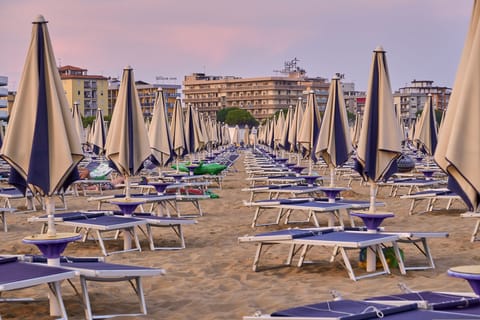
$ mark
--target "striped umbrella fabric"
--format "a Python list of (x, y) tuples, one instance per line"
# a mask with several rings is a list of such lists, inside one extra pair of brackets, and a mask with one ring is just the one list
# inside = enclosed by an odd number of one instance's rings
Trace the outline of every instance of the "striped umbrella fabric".
[(101, 108), (97, 108), (95, 121), (93, 125), (93, 133), (92, 138), (93, 152), (97, 155), (104, 155), (105, 151), (105, 147), (107, 134), (107, 131), (105, 126), (103, 112)]
[(433, 156), (437, 145), (438, 126), (436, 121), (435, 112), (433, 104), (433, 99), (431, 94), (429, 94), (417, 126), (415, 133), (414, 140), (419, 143), (420, 150), (429, 156)]
[(154, 107), (154, 111), (148, 131), (148, 133), (153, 163), (160, 166), (165, 166), (172, 161), (174, 156), (167, 114), (164, 99), (163, 90), (159, 89), (157, 93), (157, 98)]
[(376, 183), (380, 181), (385, 181), (394, 173), (398, 171), (396, 160), (401, 154), (401, 147), (402, 135), (399, 123), (395, 111), (385, 52), (382, 47), (377, 47), (374, 52), (371, 67), (363, 121), (357, 150), (356, 165), (356, 169), (365, 180), (370, 182), (370, 211), (375, 212)]
[(174, 106), (172, 117), (170, 125), (170, 129), (172, 145), (174, 152), (176, 160), (176, 167), (178, 172), (179, 166), (179, 159), (187, 154), (187, 142), (185, 137), (185, 133), (184, 126), (185, 122), (181, 100), (177, 99)]
[(56, 193), (66, 189), (71, 183), (79, 178), (77, 167), (78, 163), (83, 159), (83, 153), (80, 141), (64, 91), (56, 63), (46, 21), (43, 16), (38, 16), (33, 23), (31, 40), (18, 90), (12, 110), (3, 145), (0, 151), (0, 156), (6, 160), (11, 166), (10, 183), (16, 186), (25, 194), (27, 186), (33, 191), (45, 197), (46, 212), (48, 216), (48, 236), (53, 237), (57, 236), (53, 219), (55, 205), (52, 196)]
[(78, 133), (80, 142), (82, 145), (85, 144), (85, 130), (84, 130), (82, 118), (79, 110), (79, 106), (77, 102), (73, 104), (72, 112), (72, 116), (74, 125), (77, 132)]
[(12, 110), (3, 145), (0, 154), (13, 168), (12, 182), (18, 186), (23, 185), (22, 191), (25, 192), (27, 186), (46, 196), (51, 196), (55, 193), (65, 188), (79, 176), (76, 167), (83, 157), (80, 140), (74, 126), (71, 111), (65, 96), (63, 87), (57, 67), (46, 22), (42, 15), (33, 22), (32, 36), (16, 98)]
[(312, 90), (308, 95), (307, 102), (305, 110), (299, 131), (297, 140), (300, 145), (305, 156), (308, 156), (310, 160), (309, 170), (309, 174), (311, 174), (312, 160), (315, 164), (318, 160), (315, 154), (315, 148), (317, 144), (320, 130), (321, 122), (321, 118), (319, 110), (317, 104), (315, 94)]
[(331, 183), (334, 184), (334, 168), (341, 166), (348, 160), (353, 151), (349, 130), (345, 102), (339, 77), (337, 76), (332, 78), (326, 107), (319, 134), (318, 142), (316, 146), (315, 153), (323, 158), (330, 168), (331, 172)]
[(480, 2), (475, 0), (474, 3), (468, 32), (448, 106), (439, 136), (438, 143), (434, 156), (436, 162), (449, 176), (449, 188), (460, 195), (470, 210), (479, 212), (480, 208), (480, 175), (477, 170), (480, 162), (480, 146), (478, 142), (480, 135), (480, 90), (478, 90), (480, 83)]
[(132, 67), (128, 66), (124, 68), (118, 96), (113, 111), (110, 127), (107, 135), (105, 147), (106, 151), (106, 156), (114, 165), (119, 172), (125, 177), (127, 190), (126, 196), (129, 197), (129, 177), (137, 174), (143, 168), (143, 163), (151, 154), (147, 131), (145, 126), (142, 112), (137, 90), (135, 84), (134, 76)]

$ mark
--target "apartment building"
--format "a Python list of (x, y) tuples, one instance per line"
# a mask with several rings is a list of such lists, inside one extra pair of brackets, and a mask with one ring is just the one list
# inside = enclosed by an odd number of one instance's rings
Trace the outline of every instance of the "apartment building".
[[(165, 103), (168, 114), (171, 115), (176, 100), (180, 95), (179, 91), (182, 87), (180, 85), (172, 84), (152, 84), (142, 81), (137, 81), (135, 82), (143, 114), (146, 119), (153, 116), (154, 106), (159, 89), (162, 89)], [(108, 114), (112, 113), (116, 102), (121, 81), (116, 78), (110, 78), (108, 86)]]
[(8, 116), (8, 95), (9, 95), (7, 86), (8, 84), (8, 77), (4, 76), (0, 76), (0, 118), (7, 118)]
[(224, 108), (237, 107), (249, 111), (258, 121), (272, 116), (276, 111), (296, 105), (299, 97), (305, 97), (305, 93), (312, 90), (316, 92), (317, 104), (322, 112), (325, 108), (328, 96), (329, 82), (324, 78), (318, 77), (314, 78), (306, 77), (304, 72), (291, 72), (285, 76), (273, 76), (250, 78), (243, 78), (231, 76), (210, 76), (203, 73), (194, 73), (185, 77), (183, 83), (184, 104), (196, 107), (199, 112), (205, 113), (215, 118), (217, 111)]
[(107, 98), (108, 92), (108, 80), (106, 77), (99, 75), (88, 75), (87, 71), (89, 70), (69, 65), (65, 65), (58, 68), (68, 102), (71, 108), (76, 103), (78, 103), (80, 113), (84, 116), (95, 116), (97, 109), (101, 108), (106, 115), (109, 100)]
[(424, 106), (429, 94), (431, 94), (435, 109), (442, 111), (447, 108), (452, 89), (451, 88), (438, 86), (433, 85), (434, 81), (430, 80), (414, 80), (408, 85), (401, 88), (394, 93), (394, 103), (397, 110), (400, 110), (402, 121), (408, 126), (412, 120), (416, 119), (417, 112), (423, 110)]

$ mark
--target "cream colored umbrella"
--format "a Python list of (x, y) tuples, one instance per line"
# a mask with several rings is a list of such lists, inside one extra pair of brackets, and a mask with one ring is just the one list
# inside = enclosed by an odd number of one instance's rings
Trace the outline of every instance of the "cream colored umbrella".
[(304, 111), (302, 99), (300, 96), (297, 101), (297, 102), (293, 116), (291, 129), (289, 131), (288, 137), (288, 141), (290, 145), (290, 152), (297, 152), (297, 165), (300, 165), (300, 148), (298, 142), (298, 136), (303, 118)]
[(437, 144), (438, 127), (435, 115), (435, 111), (434, 109), (432, 96), (433, 95), (429, 94), (415, 131), (414, 141), (418, 142), (420, 150), (426, 154), (428, 159), (434, 154)]
[(107, 134), (105, 147), (106, 151), (106, 157), (111, 160), (119, 172), (125, 177), (126, 193), (126, 199), (130, 198), (130, 177), (138, 174), (143, 167), (143, 163), (151, 154), (147, 131), (145, 126), (140, 102), (135, 84), (133, 70), (129, 65), (124, 69), (117, 99), (113, 111), (110, 127)]
[(103, 112), (101, 108), (97, 108), (95, 121), (93, 127), (92, 143), (93, 147), (93, 152), (99, 156), (103, 156), (105, 152), (105, 148), (107, 133), (107, 131), (104, 120)]
[(449, 188), (460, 195), (471, 211), (480, 211), (480, 176), (479, 172), (480, 154), (480, 146), (478, 142), (480, 135), (480, 127), (479, 123), (480, 113), (480, 1), (474, 0), (470, 24), (449, 103), (442, 128), (439, 134), (438, 144), (434, 156), (436, 162), (449, 176)]
[[(54, 220), (55, 208), (54, 195), (62, 192), (73, 182), (79, 178), (77, 167), (78, 163), (84, 158), (79, 136), (76, 130), (58, 70), (47, 26), (47, 21), (40, 14), (33, 23), (31, 38), (23, 70), (1, 150), (0, 155), (11, 167), (9, 182), (25, 193), (28, 187), (35, 194), (44, 198), (45, 210), (48, 217), (48, 233), (24, 237), (23, 242), (36, 245), (47, 259), (49, 265), (60, 265), (59, 257), (69, 242), (82, 238), (78, 233), (56, 232)], [(50, 295), (50, 315), (66, 317), (64, 310), (56, 298)]]
[(334, 76), (331, 81), (328, 99), (324, 115), (319, 134), (318, 142), (315, 149), (315, 153), (323, 158), (330, 168), (330, 180), (331, 186), (334, 186), (334, 169), (344, 164), (349, 158), (353, 151), (352, 144), (350, 137), (348, 126), (348, 121), (343, 93), (339, 76)]
[(401, 154), (402, 150), (401, 145), (402, 135), (399, 122), (396, 116), (386, 59), (385, 52), (382, 47), (377, 47), (374, 52), (371, 67), (369, 80), (363, 121), (357, 151), (357, 170), (364, 179), (370, 183), (370, 211), (375, 213), (375, 205), (377, 182), (387, 180), (391, 175), (397, 171), (396, 160)]
[(300, 145), (305, 156), (309, 157), (309, 168), (308, 175), (312, 174), (312, 165), (317, 162), (317, 158), (314, 151), (317, 144), (320, 130), (321, 123), (321, 119), (320, 112), (317, 105), (315, 94), (312, 90), (308, 94), (306, 107), (301, 124), (297, 140)]
[(164, 101), (163, 90), (159, 89), (157, 93), (157, 98), (154, 107), (154, 111), (148, 132), (151, 151), (155, 164), (159, 166), (165, 166), (172, 161), (174, 156), (167, 114)]
[(79, 110), (79, 106), (78, 102), (75, 102), (72, 109), (72, 116), (74, 125), (77, 132), (78, 133), (80, 142), (82, 145), (85, 144), (85, 132), (84, 130), (82, 118)]
[(173, 110), (172, 117), (170, 125), (170, 130), (172, 142), (173, 149), (175, 153), (176, 163), (176, 171), (179, 172), (179, 159), (183, 157), (183, 156), (187, 154), (187, 144), (185, 136), (184, 123), (185, 123), (183, 111), (180, 99), (177, 99)]

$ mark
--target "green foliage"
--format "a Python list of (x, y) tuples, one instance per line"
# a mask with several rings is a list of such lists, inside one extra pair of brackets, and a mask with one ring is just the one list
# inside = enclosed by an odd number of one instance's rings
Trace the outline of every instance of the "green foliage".
[(227, 108), (217, 111), (217, 122), (223, 122), (231, 126), (237, 125), (242, 126), (247, 125), (250, 127), (254, 126), (258, 126), (258, 122), (248, 111), (235, 107), (231, 108)]
[(95, 116), (88, 116), (86, 117), (82, 117), (83, 127), (85, 128), (89, 126), (90, 124), (90, 127), (95, 120)]

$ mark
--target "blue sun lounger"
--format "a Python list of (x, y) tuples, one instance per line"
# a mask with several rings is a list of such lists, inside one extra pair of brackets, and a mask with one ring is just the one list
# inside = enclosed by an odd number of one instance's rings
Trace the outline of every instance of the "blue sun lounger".
[[(330, 262), (333, 262), (339, 253), (342, 257), (342, 262), (350, 278), (355, 281), (364, 278), (391, 273), (382, 249), (382, 244), (389, 244), (393, 247), (401, 270), (404, 270), (403, 264), (397, 244), (398, 236), (378, 233), (369, 233), (361, 231), (343, 231), (339, 228), (318, 228), (314, 229), (292, 229), (269, 232), (253, 236), (246, 236), (238, 238), (239, 242), (249, 242), (258, 244), (253, 264), (253, 271), (257, 271), (262, 250), (266, 245), (285, 244), (290, 246), (289, 252), (287, 258), (286, 265), (291, 265), (294, 257), (299, 254), (297, 265), (299, 268), (303, 265), (306, 255), (312, 248), (319, 246), (333, 248), (333, 251), (330, 257)], [(347, 250), (352, 249), (363, 249), (372, 250), (377, 253), (381, 261), (382, 269), (376, 272), (365, 273), (361, 275), (356, 275), (350, 262)]]
[(335, 300), (301, 306), (278, 311), (271, 314), (262, 314), (243, 317), (243, 320), (268, 319), (312, 320), (361, 320), (376, 319), (399, 320), (414, 319), (418, 320), (457, 319), (478, 319), (480, 315), (475, 307), (463, 309), (451, 310), (430, 310), (420, 309), (416, 303), (406, 303), (402, 305), (391, 305), (386, 303), (378, 303), (371, 301), (349, 300)]
[(75, 277), (75, 272), (73, 271), (61, 268), (46, 266), (40, 266), (18, 261), (18, 257), (10, 257), (6, 258), (0, 258), (0, 293), (7, 291), (22, 289), (44, 284), (47, 284), (50, 292), (54, 298), (64, 319), (67, 319), (67, 315), (61, 294), (60, 287), (60, 281), (69, 279)]
[[(156, 276), (165, 274), (164, 269), (121, 264), (117, 264), (104, 262), (101, 258), (89, 258), (61, 257), (60, 267), (78, 275), (80, 279), (81, 291), (81, 295), (84, 305), (85, 319), (96, 319), (126, 316), (132, 316), (147, 315), (147, 310), (142, 282), (142, 277), (149, 276)], [(127, 281), (133, 289), (137, 297), (141, 312), (117, 314), (93, 314), (87, 282), (118, 282)], [(35, 263), (31, 265), (43, 267), (40, 263), (47, 263), (47, 258), (40, 256), (25, 256), (26, 260)], [(73, 283), (69, 281), (75, 291), (79, 294)]]

